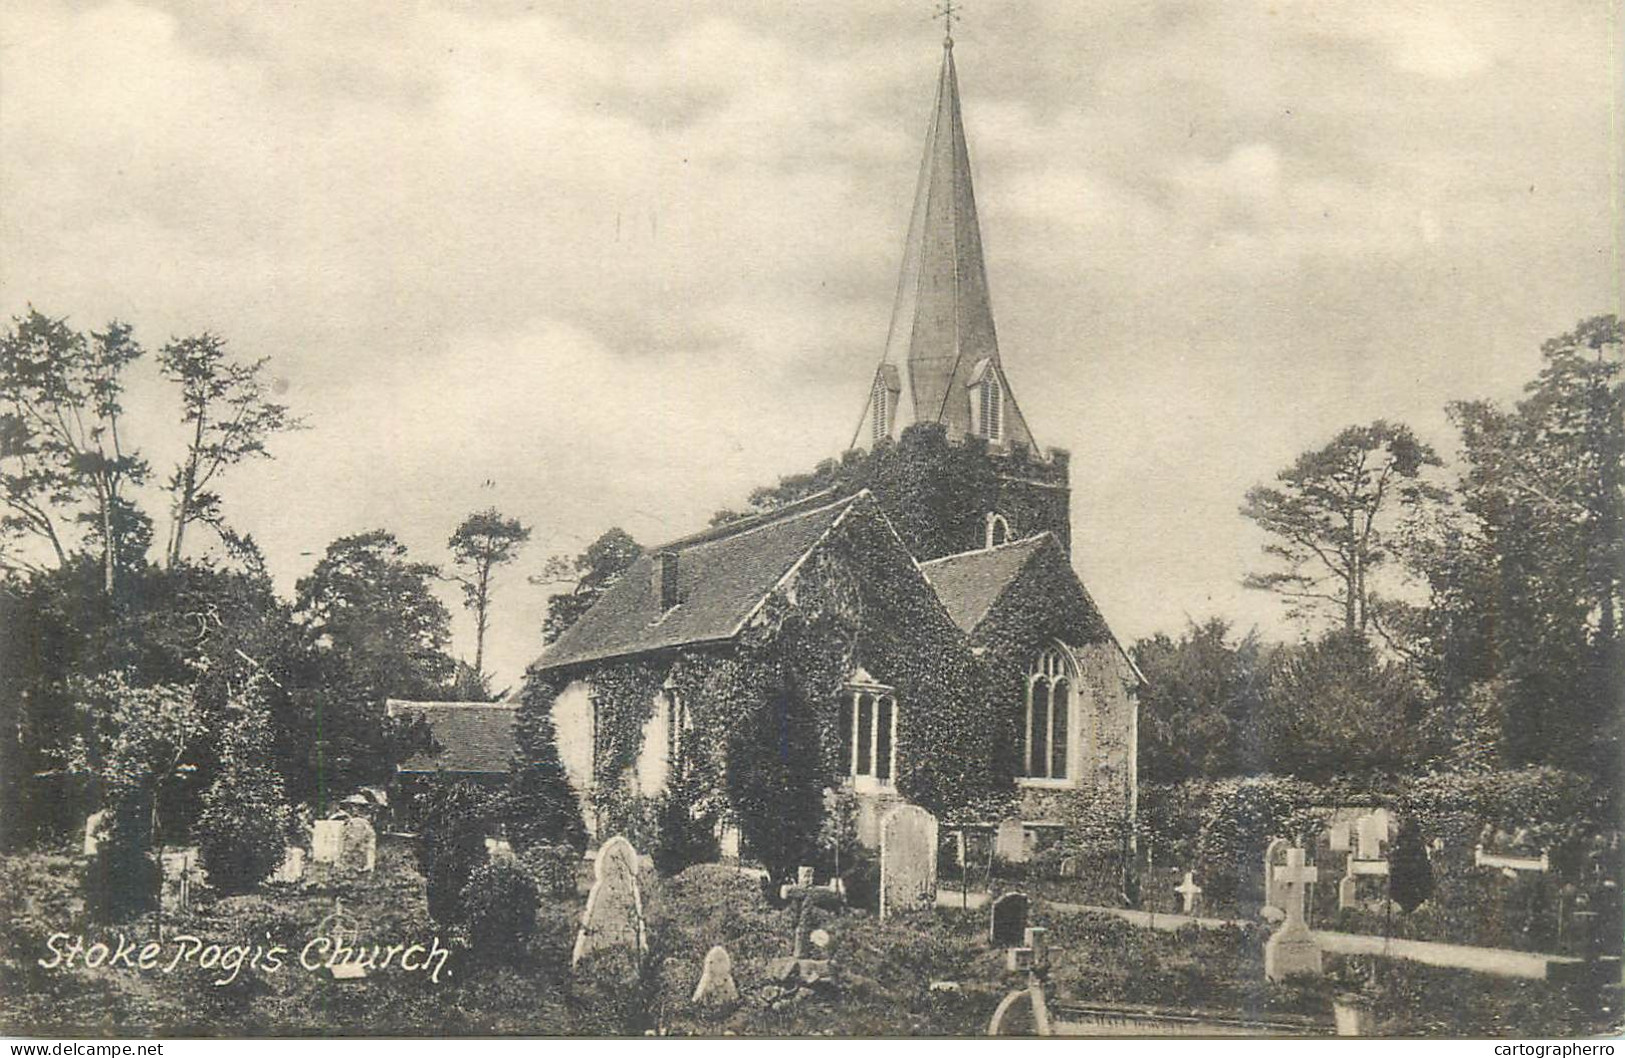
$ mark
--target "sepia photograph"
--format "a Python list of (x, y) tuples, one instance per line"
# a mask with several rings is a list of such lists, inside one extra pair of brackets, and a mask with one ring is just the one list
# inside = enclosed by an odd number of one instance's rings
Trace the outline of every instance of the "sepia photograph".
[(288, 0), (9, 0), (0, 6), (0, 1033), (23, 1055), (32, 1041), (826, 1037), (1543, 1041), (1606, 1055), (1625, 1029), (1625, 329), (1621, 325), (1623, 20), (1617, 0), (624, 0)]

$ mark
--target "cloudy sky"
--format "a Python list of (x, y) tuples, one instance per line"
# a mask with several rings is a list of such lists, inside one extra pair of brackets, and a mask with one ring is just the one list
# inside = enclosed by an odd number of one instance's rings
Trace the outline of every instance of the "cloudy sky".
[[(535, 526), (535, 543), (500, 585), (490, 656), (510, 681), (537, 650), (543, 594), (522, 577), (618, 523), (645, 542), (689, 532), (757, 486), (836, 453), (847, 443), (883, 342), (940, 51), (927, 0), (803, 3), (161, 3), (11, 0), (0, 17), (0, 310), (10, 317), (32, 305), (86, 327), (126, 318), (151, 349), (173, 336), (213, 329), (245, 357), (269, 355), (284, 395), (312, 429), (275, 442), (276, 461), (239, 470), (224, 488), (231, 518), (259, 539), (287, 590), (336, 536), (382, 526), (434, 561), (461, 515), (491, 503)], [(1407, 421), (1448, 454), (1456, 448), (1442, 405), (1459, 396), (1510, 398), (1537, 369), (1539, 341), (1618, 305), (1620, 14), (1610, 0), (1274, 0), (971, 0), (956, 49), (1004, 364), (1039, 442), (1073, 451), (1076, 564), (1124, 641), (1216, 612), (1288, 637), (1276, 603), (1238, 586), (1261, 541), (1235, 510), (1245, 489), (1347, 424), (1382, 417)], [(161, 468), (181, 444), (176, 407), (149, 364), (133, 386), (130, 432)], [(468, 622), (459, 615), (458, 650), (473, 654)]]

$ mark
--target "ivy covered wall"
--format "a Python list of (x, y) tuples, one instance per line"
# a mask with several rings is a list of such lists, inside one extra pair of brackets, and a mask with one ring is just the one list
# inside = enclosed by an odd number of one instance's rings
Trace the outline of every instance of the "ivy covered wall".
[(642, 848), (656, 848), (671, 836), (661, 833), (662, 811), (632, 781), (639, 752), (662, 749), (641, 744), (656, 702), (668, 689), (685, 703), (691, 721), (679, 770), (691, 801), (687, 816), (738, 827), (751, 851), (776, 871), (788, 872), (811, 855), (824, 815), (824, 789), (838, 785), (846, 772), (839, 721), (841, 688), (859, 666), (897, 691), (897, 788), (901, 795), (941, 816), (988, 817), (1014, 803), (1010, 713), (992, 708), (986, 674), (872, 498), (862, 496), (765, 601), (733, 642), (596, 663), (568, 673), (532, 673), (521, 706), (521, 732), (539, 728), (523, 717), (552, 707), (574, 680), (584, 682), (594, 708), (592, 778), (586, 813), (599, 836), (624, 831)]

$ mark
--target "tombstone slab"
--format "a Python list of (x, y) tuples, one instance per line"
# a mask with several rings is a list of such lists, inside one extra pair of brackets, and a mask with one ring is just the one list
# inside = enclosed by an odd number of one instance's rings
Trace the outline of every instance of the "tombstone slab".
[(586, 955), (608, 949), (625, 949), (641, 960), (647, 949), (647, 943), (640, 887), (638, 881), (638, 855), (625, 837), (616, 836), (605, 842), (594, 858), (594, 881), (590, 891), (571, 959), (572, 968)]
[(901, 805), (891, 810), (882, 820), (880, 828), (880, 916), (882, 920), (897, 912), (913, 909), (927, 909), (935, 906), (938, 829), (937, 819), (924, 809), (913, 805)]
[(370, 821), (356, 815), (345, 821), (342, 833), (342, 843), (339, 864), (343, 869), (365, 873), (371, 873), (376, 867), (376, 832)]
[(327, 819), (315, 821), (312, 825), (311, 858), (313, 863), (336, 864), (340, 861), (343, 851), (346, 819)]
[(1383, 847), (1391, 841), (1396, 824), (1394, 815), (1387, 808), (1378, 808), (1372, 812), (1360, 817), (1355, 823), (1355, 837), (1356, 847), (1353, 858), (1363, 861), (1384, 860)]
[(107, 817), (107, 813), (105, 809), (91, 814), (87, 817), (84, 829), (82, 852), (85, 857), (94, 857), (98, 853), (100, 841), (105, 835), (105, 824)]
[(1007, 863), (1025, 863), (1030, 859), (1026, 836), (1026, 829), (1019, 819), (1007, 819), (1000, 823), (995, 834), (995, 854)]
[(1263, 863), (1265, 899), (1262, 914), (1266, 919), (1273, 919), (1267, 910), (1273, 908), (1282, 912), (1284, 918), (1285, 906), (1285, 895), (1276, 880), (1275, 868), (1283, 862), (1290, 844), (1285, 838), (1276, 838), (1271, 840), (1265, 851)]
[(701, 976), (691, 1000), (695, 1005), (716, 1007), (730, 1005), (738, 1001), (739, 995), (736, 983), (732, 974), (732, 958), (723, 946), (713, 946), (703, 960)]
[(303, 879), (305, 868), (305, 850), (298, 846), (286, 846), (283, 861), (269, 878), (271, 882), (283, 884), (294, 884)]
[(992, 905), (990, 915), (989, 942), (996, 947), (1008, 948), (1022, 946), (1030, 907), (1030, 899), (1026, 894), (1018, 892), (1008, 892), (999, 897)]

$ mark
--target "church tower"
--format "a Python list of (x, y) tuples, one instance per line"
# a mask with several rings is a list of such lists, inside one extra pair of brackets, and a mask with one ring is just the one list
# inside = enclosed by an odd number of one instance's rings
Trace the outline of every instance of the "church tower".
[(918, 423), (939, 423), (952, 442), (978, 438), (998, 464), (1002, 487), (998, 510), (986, 512), (984, 541), (963, 542), (967, 548), (1050, 531), (1070, 550), (1070, 496), (1067, 452), (1060, 449), (1040, 450), (1006, 375), (997, 340), (960, 101), (951, 22), (944, 49), (885, 352), (871, 382), (854, 444), (874, 445), (896, 440), (903, 429)]

